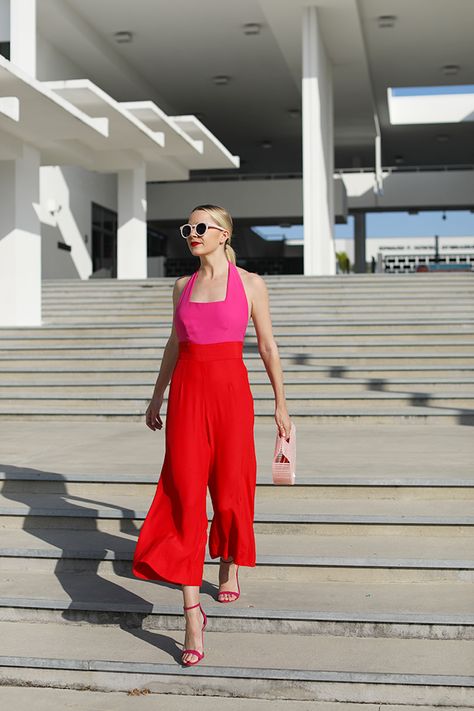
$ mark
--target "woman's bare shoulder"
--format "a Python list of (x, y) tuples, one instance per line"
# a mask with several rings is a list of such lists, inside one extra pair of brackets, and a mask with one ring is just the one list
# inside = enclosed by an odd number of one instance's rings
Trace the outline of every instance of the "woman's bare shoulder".
[(248, 271), (240, 267), (237, 267), (240, 275), (244, 282), (246, 287), (255, 292), (259, 292), (261, 290), (266, 288), (266, 284), (263, 278), (257, 273)]
[(175, 302), (178, 300), (187, 283), (192, 275), (183, 275), (185, 276), (178, 277), (175, 281), (173, 287), (173, 298)]
[(186, 284), (191, 277), (193, 275), (184, 275), (177, 278), (174, 285), (177, 288), (178, 292), (182, 291), (186, 285)]

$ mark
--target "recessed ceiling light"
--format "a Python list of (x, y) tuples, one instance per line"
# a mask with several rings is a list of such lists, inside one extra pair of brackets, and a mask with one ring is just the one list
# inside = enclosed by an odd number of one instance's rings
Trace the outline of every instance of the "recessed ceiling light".
[(244, 34), (249, 35), (256, 35), (260, 34), (261, 29), (262, 25), (259, 23), (255, 23), (251, 22), (249, 23), (245, 23), (243, 26), (243, 30)]
[(213, 77), (213, 82), (217, 85), (225, 85), (229, 83), (230, 79), (230, 77), (226, 75), (218, 75)]
[(267, 149), (272, 148), (272, 144), (273, 145), (271, 141), (267, 139), (264, 140), (260, 142), (262, 143), (260, 144), (262, 148)]
[(394, 27), (397, 20), (397, 16), (393, 15), (382, 15), (377, 17), (377, 23), (379, 28), (392, 28)]
[(442, 67), (442, 71), (444, 75), (454, 75), (458, 73), (460, 69), (460, 66), (456, 64), (447, 64)]
[(132, 41), (133, 36), (132, 32), (128, 31), (119, 31), (114, 33), (114, 37), (117, 43), (128, 43)]

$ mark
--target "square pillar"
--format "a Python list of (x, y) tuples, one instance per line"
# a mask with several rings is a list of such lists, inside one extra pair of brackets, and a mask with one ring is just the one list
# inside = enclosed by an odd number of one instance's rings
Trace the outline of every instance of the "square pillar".
[(40, 160), (39, 151), (25, 143), (22, 156), (12, 161), (0, 161), (0, 326), (41, 326), (41, 242), (40, 223), (36, 209), (39, 205), (39, 176)]
[(132, 169), (123, 170), (118, 172), (118, 218), (117, 241), (117, 278), (142, 279), (147, 278), (147, 225), (146, 216), (147, 212), (146, 189), (146, 167), (144, 162), (139, 166)]
[(366, 273), (366, 213), (362, 211), (354, 212), (354, 251), (355, 255), (354, 270), (355, 273)]
[(334, 233), (334, 156), (332, 68), (322, 41), (317, 7), (310, 6), (303, 9), (302, 37), (302, 64), (303, 68), (302, 89), (303, 149), (303, 208), (304, 230), (304, 275), (336, 275), (336, 263)]
[(36, 30), (36, 0), (10, 0), (10, 61), (32, 77), (36, 78), (36, 39), (37, 35)]

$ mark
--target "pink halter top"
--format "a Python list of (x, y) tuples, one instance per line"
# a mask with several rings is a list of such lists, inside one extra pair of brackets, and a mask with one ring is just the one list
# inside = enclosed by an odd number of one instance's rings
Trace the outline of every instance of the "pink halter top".
[(193, 286), (199, 271), (194, 272), (181, 293), (175, 312), (174, 322), (179, 341), (190, 341), (196, 343), (212, 343), (234, 341), (244, 341), (249, 319), (248, 314), (248, 302), (243, 283), (237, 268), (232, 262), (228, 261), (228, 272), (226, 294), (225, 300), (209, 302), (190, 302)]

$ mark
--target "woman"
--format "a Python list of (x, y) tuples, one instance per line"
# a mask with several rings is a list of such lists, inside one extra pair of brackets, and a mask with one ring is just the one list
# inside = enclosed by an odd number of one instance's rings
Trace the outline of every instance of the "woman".
[(210, 558), (220, 557), (218, 602), (231, 602), (239, 597), (238, 566), (256, 566), (255, 537), (253, 527), (256, 478), (256, 461), (254, 437), (254, 405), (246, 367), (243, 360), (243, 343), (250, 316), (255, 326), (259, 352), (271, 381), (275, 396), (275, 420), (280, 436), (289, 437), (291, 424), (286, 405), (280, 360), (272, 329), (266, 284), (260, 276), (236, 266), (235, 253), (230, 244), (233, 228), (232, 218), (223, 207), (199, 204), (192, 212), (188, 223), (180, 228), (191, 252), (200, 259), (200, 268), (191, 275), (176, 279), (173, 292), (173, 323), (151, 401), (146, 412), (146, 425), (154, 431), (163, 427), (160, 411), (165, 390), (171, 378), (166, 416), (164, 461), (154, 498), (141, 528), (133, 559), (133, 575), (148, 580), (163, 580), (182, 585), (186, 626), (182, 663), (186, 665), (196, 664), (204, 657), (203, 638), (207, 619), (199, 601), (207, 537), (206, 493), (208, 485), (213, 507), (213, 517), (209, 533)]

